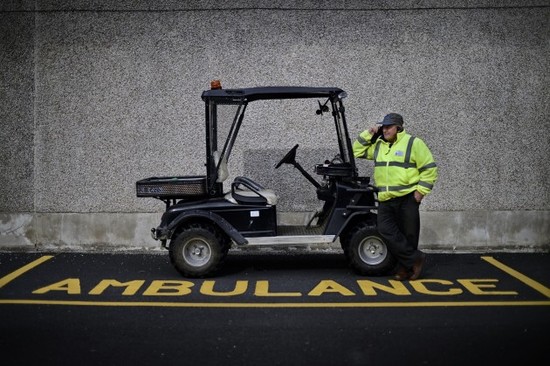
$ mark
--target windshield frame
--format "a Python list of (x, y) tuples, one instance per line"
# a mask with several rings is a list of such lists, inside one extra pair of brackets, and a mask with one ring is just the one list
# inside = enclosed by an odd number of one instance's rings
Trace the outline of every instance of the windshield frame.
[[(233, 89), (218, 89), (204, 91), (201, 96), (205, 103), (206, 145), (207, 187), (210, 196), (223, 195), (223, 183), (218, 181), (218, 174), (221, 165), (228, 162), (243, 120), (249, 102), (259, 100), (312, 99), (319, 99), (319, 108), (316, 114), (328, 113), (332, 114), (337, 136), (340, 157), (343, 163), (349, 164), (355, 177), (357, 173), (345, 116), (345, 108), (342, 101), (348, 94), (341, 89), (332, 87), (327, 88), (307, 87), (255, 87), (257, 88)], [(234, 116), (228, 135), (225, 140), (221, 154), (218, 145), (218, 109), (219, 105), (238, 105), (237, 110)], [(323, 111), (320, 106), (330, 104), (331, 112)], [(219, 156), (214, 157), (215, 151)]]

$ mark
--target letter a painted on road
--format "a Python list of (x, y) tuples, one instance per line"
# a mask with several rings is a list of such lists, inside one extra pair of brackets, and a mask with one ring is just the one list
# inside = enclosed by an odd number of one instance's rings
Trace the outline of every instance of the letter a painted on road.
[(344, 296), (354, 296), (355, 293), (343, 286), (337, 282), (332, 280), (322, 280), (317, 286), (308, 293), (309, 296), (319, 296), (325, 293), (338, 293)]
[(77, 295), (81, 293), (80, 284), (80, 280), (77, 278), (69, 278), (64, 280), (50, 285), (37, 290), (33, 291), (33, 294), (44, 294), (51, 291), (64, 291), (71, 295)]

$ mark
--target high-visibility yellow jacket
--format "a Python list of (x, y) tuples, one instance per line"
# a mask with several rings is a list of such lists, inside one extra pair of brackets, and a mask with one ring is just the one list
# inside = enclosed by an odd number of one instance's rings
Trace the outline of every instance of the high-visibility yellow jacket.
[(367, 130), (362, 132), (353, 144), (354, 157), (367, 159), (375, 161), (374, 174), (375, 185), (379, 189), (378, 200), (383, 201), (406, 195), (416, 190), (425, 195), (430, 193), (438, 176), (438, 168), (428, 147), (420, 138), (413, 137), (404, 131), (398, 132), (396, 140), (393, 144), (378, 138), (372, 145), (371, 140), (372, 134)]

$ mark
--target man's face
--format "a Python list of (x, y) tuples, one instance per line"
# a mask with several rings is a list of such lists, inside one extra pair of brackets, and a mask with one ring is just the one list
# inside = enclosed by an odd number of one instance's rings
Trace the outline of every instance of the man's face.
[(384, 139), (389, 142), (394, 142), (396, 139), (398, 131), (396, 125), (384, 125), (383, 127), (383, 131)]

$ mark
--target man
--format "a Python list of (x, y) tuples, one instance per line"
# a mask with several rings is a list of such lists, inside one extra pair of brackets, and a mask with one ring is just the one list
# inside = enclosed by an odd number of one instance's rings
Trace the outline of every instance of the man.
[(400, 281), (418, 279), (426, 260), (426, 255), (418, 249), (420, 226), (419, 206), (424, 197), (430, 193), (437, 179), (438, 173), (436, 164), (429, 149), (421, 139), (413, 137), (405, 132), (403, 128), (403, 117), (393, 112), (384, 117), (380, 127), (373, 127), (361, 133), (353, 145), (353, 150), (355, 157), (369, 159), (375, 161), (374, 174), (375, 185), (378, 189), (378, 230), (387, 242), (389, 250), (397, 258), (399, 265), (394, 278)]

